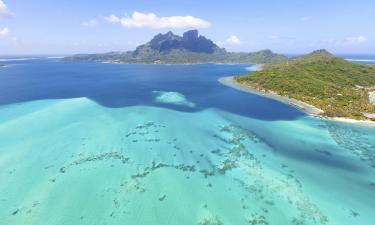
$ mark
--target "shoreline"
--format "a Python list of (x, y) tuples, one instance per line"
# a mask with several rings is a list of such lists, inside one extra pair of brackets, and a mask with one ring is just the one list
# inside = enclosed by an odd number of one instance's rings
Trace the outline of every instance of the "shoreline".
[(287, 104), (309, 115), (315, 116), (319, 116), (324, 111), (313, 106), (298, 100), (279, 95), (275, 93), (270, 92), (266, 92), (260, 91), (238, 83), (234, 80), (234, 76), (229, 76), (227, 77), (223, 77), (219, 79), (219, 82), (224, 85), (242, 91), (249, 93), (258, 95), (279, 101), (280, 102)]
[(201, 65), (249, 65), (250, 68), (251, 66), (252, 65), (257, 65), (259, 64), (251, 63), (225, 63), (213, 62), (195, 63), (156, 63), (152, 62), (148, 63), (144, 62), (124, 62), (106, 61), (96, 61), (92, 60), (94, 61), (81, 61), (84, 62), (96, 62), (104, 64), (124, 65), (158, 65), (175, 66), (173, 65), (182, 66)]
[(234, 80), (234, 76), (229, 76), (225, 77), (222, 77), (217, 80), (224, 85), (241, 91), (257, 95), (275, 100), (288, 105), (310, 116), (318, 118), (325, 120), (329, 120), (333, 121), (342, 122), (353, 124), (372, 126), (375, 126), (375, 122), (368, 120), (358, 120), (347, 118), (335, 117), (331, 117), (321, 116), (320, 114), (324, 112), (324, 111), (320, 109), (301, 101), (284, 96), (279, 95), (275, 93), (270, 92), (266, 92), (254, 89), (244, 85), (240, 84)]

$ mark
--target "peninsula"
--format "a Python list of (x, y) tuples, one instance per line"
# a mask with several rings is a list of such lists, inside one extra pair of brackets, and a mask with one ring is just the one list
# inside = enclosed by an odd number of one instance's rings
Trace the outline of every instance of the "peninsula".
[[(360, 120), (367, 119), (374, 120), (375, 110), (375, 105), (370, 101), (369, 94), (375, 90), (375, 66), (366, 65), (352, 62), (336, 57), (325, 50), (317, 50), (307, 55), (288, 60), (278, 64), (264, 66), (263, 70), (259, 71), (243, 76), (234, 77), (234, 80), (243, 87), (247, 87), (265, 93), (269, 93), (278, 95), (301, 101), (322, 110), (320, 115), (330, 117), (340, 117)], [(305, 106), (296, 105), (297, 109)]]
[(269, 50), (264, 50), (251, 53), (228, 52), (223, 48), (221, 48), (212, 41), (201, 35), (199, 35), (197, 30), (191, 30), (186, 32), (181, 36), (175, 34), (171, 32), (156, 35), (153, 39), (145, 44), (138, 46), (135, 51), (119, 52), (112, 52), (100, 54), (79, 54), (64, 58), (65, 60), (78, 61), (95, 61), (111, 63), (122, 63), (126, 64), (133, 63), (156, 64), (191, 64), (214, 63), (252, 63), (256, 64), (279, 63), (287, 60), (287, 57), (279, 54), (276, 54)]

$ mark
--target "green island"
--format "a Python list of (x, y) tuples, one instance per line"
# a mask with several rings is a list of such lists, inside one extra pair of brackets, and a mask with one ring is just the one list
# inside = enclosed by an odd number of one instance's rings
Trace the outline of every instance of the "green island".
[(219, 63), (242, 63), (246, 64), (251, 63), (259, 64), (274, 63), (279, 63), (287, 60), (287, 57), (273, 52), (269, 50), (263, 50), (256, 52), (249, 53), (241, 52), (228, 52), (223, 48), (221, 48), (212, 41), (201, 35), (199, 35), (197, 30), (191, 30), (186, 32), (181, 36), (168, 32), (165, 34), (159, 34), (153, 37), (153, 39), (145, 44), (138, 46), (135, 51), (117, 52), (113, 52), (98, 54), (80, 54), (63, 58), (68, 61), (95, 61), (111, 63), (128, 64), (133, 64), (137, 63), (142, 64), (196, 64)]
[(375, 105), (370, 102), (369, 93), (375, 90), (375, 67), (373, 66), (350, 62), (344, 59), (336, 57), (325, 50), (317, 50), (307, 55), (291, 59), (281, 63), (265, 65), (262, 70), (243, 76), (234, 77), (234, 80), (241, 85), (259, 91), (272, 93), (301, 101), (323, 110), (321, 116), (334, 117), (340, 117), (361, 120), (366, 119), (375, 120)]

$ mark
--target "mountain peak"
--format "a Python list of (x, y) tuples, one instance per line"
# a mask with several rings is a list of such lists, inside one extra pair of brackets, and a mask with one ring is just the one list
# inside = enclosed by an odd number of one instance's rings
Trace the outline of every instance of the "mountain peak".
[(269, 49), (262, 49), (264, 50), (260, 50), (254, 53), (269, 55), (276, 54)]
[(175, 49), (184, 50), (193, 52), (204, 53), (212, 53), (219, 48), (219, 47), (210, 40), (203, 36), (199, 36), (198, 30), (192, 30), (184, 32), (182, 37), (174, 34), (170, 31), (164, 34), (159, 34), (155, 36), (152, 40), (145, 45), (138, 47), (136, 52), (140, 52), (144, 48), (150, 47), (153, 50), (160, 52), (168, 52)]
[(197, 40), (198, 38), (198, 30), (189, 30), (191, 31), (187, 31), (183, 33), (183, 39), (188, 41), (189, 40)]
[(324, 57), (335, 57), (334, 55), (329, 52), (325, 49), (318, 49), (320, 50), (316, 50), (309, 54), (310, 55), (316, 55)]
[(338, 58), (326, 50), (324, 49), (319, 49), (321, 50), (316, 50), (312, 52), (309, 54), (295, 58), (294, 61), (299, 62), (307, 63), (316, 62), (323, 62), (321, 61), (329, 62)]

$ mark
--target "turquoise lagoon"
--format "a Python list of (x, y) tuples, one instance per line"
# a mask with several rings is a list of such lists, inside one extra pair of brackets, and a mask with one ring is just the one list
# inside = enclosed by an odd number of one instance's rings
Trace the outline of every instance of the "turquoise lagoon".
[(221, 76), (244, 73), (249, 65), (151, 66), (139, 65), (106, 65), (94, 63), (68, 63), (50, 59), (37, 60), (33, 59), (17, 63), (0, 71), (0, 166), (0, 224), (10, 225), (29, 224), (41, 225), (102, 224), (201, 224), (254, 225), (281, 224), (285, 225), (320, 224), (342, 225), (347, 224), (375, 224), (373, 215), (375, 203), (375, 127), (335, 122), (309, 117), (286, 105), (258, 96), (241, 92), (221, 85), (216, 80)]

